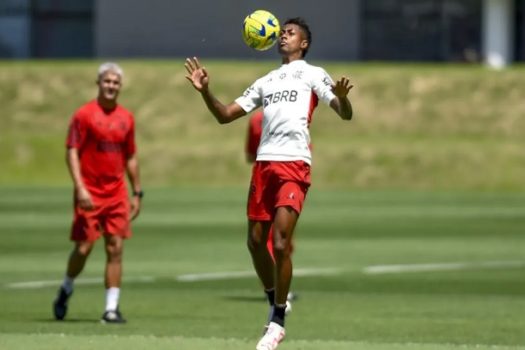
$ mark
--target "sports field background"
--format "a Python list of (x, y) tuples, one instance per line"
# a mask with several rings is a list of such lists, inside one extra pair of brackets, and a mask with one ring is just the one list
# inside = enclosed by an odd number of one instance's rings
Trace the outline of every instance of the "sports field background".
[[(356, 118), (349, 123), (340, 120), (324, 105), (318, 109), (311, 129), (314, 139), (314, 182), (297, 230), (294, 289), (300, 295), (287, 322), (288, 339), (281, 345), (282, 350), (336, 349), (380, 350), (525, 349), (525, 242), (524, 139), (523, 66), (496, 73), (477, 66), (352, 64), (325, 64), (334, 77), (348, 72), (357, 85), (350, 95), (355, 102)], [(126, 77), (121, 101), (136, 113), (145, 195), (143, 211), (134, 226), (134, 238), (126, 243), (121, 309), (130, 322), (121, 328), (99, 324), (104, 304), (104, 290), (101, 281), (104, 259), (101, 245), (97, 246), (77, 286), (66, 323), (52, 320), (51, 306), (71, 245), (67, 238), (71, 215), (70, 182), (64, 162), (64, 141), (67, 122), (73, 110), (96, 93), (94, 73), (99, 62), (0, 62), (0, 100), (3, 109), (0, 130), (0, 349), (193, 349), (253, 349), (264, 324), (267, 308), (245, 247), (245, 203), (249, 169), (243, 154), (246, 120), (222, 127), (212, 119), (198, 96), (184, 79), (183, 60), (175, 61), (123, 61)], [(271, 63), (203, 61), (211, 72), (212, 88), (222, 100), (234, 100), (251, 81), (272, 67)]]
[[(519, 66), (503, 71), (492, 71), (480, 66), (462, 65), (370, 64), (314, 63), (323, 65), (334, 78), (347, 74), (357, 86), (349, 93), (355, 108), (355, 119), (350, 122), (343, 122), (322, 102), (315, 114), (311, 128), (314, 148), (313, 182), (317, 188), (327, 187), (371, 189), (384, 188), (442, 190), (522, 190), (525, 171), (524, 139), (521, 131), (525, 129), (523, 94), (525, 90), (524, 67)], [(249, 171), (244, 161), (243, 148), (247, 124), (245, 118), (228, 125), (219, 125), (208, 112), (199, 96), (185, 79), (184, 59), (166, 61), (123, 61), (125, 76), (121, 99), (136, 115), (138, 138), (145, 186), (174, 185), (238, 185), (245, 182)], [(0, 184), (65, 185), (69, 182), (64, 166), (64, 142), (68, 121), (73, 111), (96, 94), (95, 77), (98, 62), (29, 61), (0, 63), (0, 102), (2, 106), (2, 124), (0, 130)], [(210, 73), (212, 89), (221, 100), (229, 102), (235, 99), (258, 77), (274, 67), (274, 62), (226, 61), (204, 61)]]

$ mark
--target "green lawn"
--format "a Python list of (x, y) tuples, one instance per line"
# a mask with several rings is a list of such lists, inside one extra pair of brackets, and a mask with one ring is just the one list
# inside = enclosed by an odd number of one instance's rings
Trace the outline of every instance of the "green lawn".
[[(315, 61), (311, 64), (321, 65), (335, 78), (348, 74), (355, 85), (349, 95), (354, 105), (355, 115), (351, 122), (343, 122), (323, 103), (316, 109), (311, 126), (314, 162), (312, 178), (316, 187), (354, 189), (386, 189), (395, 188), (425, 190), (523, 191), (525, 148), (525, 104), (523, 100), (525, 66), (520, 65), (501, 71), (489, 70), (479, 65), (339, 63)], [(243, 152), (247, 117), (228, 125), (219, 125), (206, 108), (200, 96), (185, 79), (184, 57), (170, 60), (122, 60), (125, 76), (121, 102), (135, 113), (138, 145), (144, 183), (147, 187), (193, 185), (234, 186), (245, 182), (249, 174)], [(99, 61), (29, 61), (0, 61), (0, 103), (2, 110), (0, 133), (0, 186), (10, 186), (14, 184), (44, 186), (69, 184), (69, 178), (64, 166), (64, 143), (69, 118), (80, 105), (95, 97), (97, 91), (94, 82)], [(212, 90), (222, 102), (229, 103), (239, 96), (254, 80), (277, 66), (279, 62), (243, 61), (223, 61), (202, 59), (210, 73)]]
[[(525, 193), (497, 193), (382, 191), (331, 191), (312, 188), (297, 230), (294, 289), (300, 295), (287, 322), (287, 339), (280, 348), (291, 350), (307, 349), (420, 350), (471, 349), (525, 349), (525, 260), (524, 253)], [(71, 214), (70, 191), (62, 188), (0, 188), (0, 349), (149, 349), (253, 349), (265, 322), (267, 308), (245, 247), (245, 190), (241, 188), (214, 188), (182, 187), (148, 190), (142, 213), (134, 227), (134, 237), (125, 244), (125, 279), (120, 307), (130, 322), (124, 326), (102, 325), (98, 321), (104, 307), (104, 290), (101, 282), (92, 281), (102, 276), (103, 254), (99, 244), (77, 285), (66, 322), (52, 320), (51, 306), (71, 245), (67, 239)], [(190, 274), (198, 280), (188, 280)]]

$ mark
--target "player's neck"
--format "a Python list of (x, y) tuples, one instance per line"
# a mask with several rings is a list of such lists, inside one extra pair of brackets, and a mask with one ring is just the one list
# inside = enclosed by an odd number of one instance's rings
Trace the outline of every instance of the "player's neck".
[(303, 60), (302, 53), (303, 52), (299, 52), (297, 53), (296, 53), (285, 56), (282, 57), (282, 64), (288, 64), (294, 61), (301, 60)]
[(105, 110), (111, 110), (116, 108), (117, 104), (116, 100), (108, 100), (101, 96), (100, 95), (97, 99), (99, 105)]

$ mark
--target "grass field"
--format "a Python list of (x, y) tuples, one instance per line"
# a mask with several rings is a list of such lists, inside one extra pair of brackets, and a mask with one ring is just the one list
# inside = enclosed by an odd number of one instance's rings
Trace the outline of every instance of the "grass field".
[[(287, 338), (280, 348), (284, 350), (334, 349), (383, 350), (397, 349), (420, 350), (471, 349), (525, 349), (525, 261), (524, 252), (525, 194), (498, 193), (379, 191), (327, 191), (313, 188), (297, 231), (294, 289), (300, 296), (287, 323)], [(78, 283), (66, 322), (55, 322), (51, 316), (51, 303), (63, 274), (70, 245), (67, 239), (71, 213), (69, 189), (59, 188), (0, 188), (0, 350), (39, 349), (193, 349), (254, 349), (266, 316), (266, 305), (245, 248), (244, 188), (201, 189), (189, 187), (149, 190), (145, 199), (143, 213), (135, 224), (134, 238), (127, 242), (125, 254), (125, 277), (120, 307), (130, 322), (124, 326), (101, 325), (98, 320), (103, 310), (104, 292), (101, 281), (103, 262), (102, 246), (98, 246)]]
[[(523, 99), (525, 66), (520, 65), (501, 71), (492, 71), (476, 65), (390, 64), (311, 62), (322, 65), (334, 77), (348, 74), (356, 85), (349, 95), (354, 104), (355, 116), (351, 122), (343, 122), (322, 102), (315, 113), (311, 128), (314, 150), (313, 180), (316, 187), (375, 189), (407, 188), (421, 190), (523, 191), (525, 174), (525, 139), (522, 132), (525, 128), (525, 106)], [(163, 61), (147, 60), (121, 62), (125, 71), (124, 87), (121, 96), (121, 102), (135, 113), (139, 151), (145, 186), (215, 185), (219, 186), (243, 184), (248, 173), (243, 154), (244, 140), (247, 126), (246, 118), (224, 126), (219, 126), (205, 107), (201, 98), (185, 79), (184, 58)], [(98, 61), (0, 61), (0, 102), (2, 110), (0, 133), (0, 185), (69, 185), (69, 177), (64, 168), (64, 141), (69, 119), (75, 109), (96, 95), (95, 77)], [(223, 102), (233, 101), (257, 78), (275, 67), (279, 62), (239, 61), (222, 61), (203, 59), (210, 73), (212, 89)]]

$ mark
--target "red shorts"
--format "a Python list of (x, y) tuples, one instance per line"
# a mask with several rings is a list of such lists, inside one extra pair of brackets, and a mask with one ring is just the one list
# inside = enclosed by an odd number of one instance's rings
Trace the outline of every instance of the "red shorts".
[(257, 161), (253, 168), (248, 200), (247, 211), (247, 215), (250, 220), (264, 221), (268, 221), (272, 220), (276, 209), (283, 206), (289, 206), (300, 214), (310, 183), (310, 166), (304, 161), (279, 162), (275, 161)]
[(71, 241), (95, 241), (103, 234), (111, 234), (120, 236), (123, 238), (127, 238), (131, 237), (131, 232), (129, 219), (130, 211), (130, 205), (127, 196), (120, 197), (101, 200), (94, 200), (95, 204), (95, 210), (87, 211), (80, 209), (75, 203), (74, 215), (74, 219), (71, 230)]

